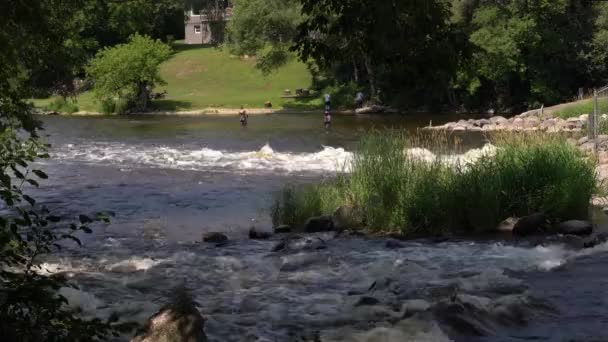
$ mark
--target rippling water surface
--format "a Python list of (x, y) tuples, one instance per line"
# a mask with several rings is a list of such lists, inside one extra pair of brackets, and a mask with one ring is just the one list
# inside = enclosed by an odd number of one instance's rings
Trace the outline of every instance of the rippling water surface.
[[(192, 290), (207, 320), (206, 329), (211, 341), (525, 341), (608, 341), (608, 333), (603, 328), (608, 321), (608, 273), (605, 269), (608, 245), (577, 251), (557, 243), (538, 244), (531, 241), (413, 241), (395, 249), (387, 248), (386, 239), (335, 236), (331, 234), (311, 235), (292, 240), (283, 251), (272, 252), (280, 237), (261, 242), (246, 239), (249, 226), (271, 230), (266, 210), (271, 194), (286, 183), (312, 182), (345, 170), (359, 136), (367, 129), (413, 128), (428, 124), (428, 117), (335, 118), (331, 131), (322, 130), (322, 118), (312, 115), (274, 115), (251, 118), (249, 127), (242, 129), (232, 117), (172, 118), (168, 117), (86, 118), (44, 118), (53, 158), (43, 163), (51, 178), (38, 196), (56, 210), (68, 214), (108, 210), (117, 213), (110, 226), (97, 228), (94, 234), (83, 237), (85, 248), (73, 248), (45, 262), (47, 272), (68, 272), (80, 289), (63, 289), (64, 295), (87, 315), (106, 317), (112, 314), (142, 322), (159, 308), (173, 287), (184, 284)], [(222, 247), (200, 243), (202, 232), (221, 231), (228, 235), (232, 243)], [(480, 136), (464, 136), (465, 146), (474, 150), (462, 158), (474, 158), (485, 144)], [(428, 159), (425, 151), (410, 151)], [(434, 123), (453, 118), (434, 119)]]

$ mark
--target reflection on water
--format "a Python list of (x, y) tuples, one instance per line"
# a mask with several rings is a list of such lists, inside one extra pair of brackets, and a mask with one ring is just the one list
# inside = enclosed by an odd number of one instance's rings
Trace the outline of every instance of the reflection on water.
[[(113, 314), (142, 322), (159, 307), (173, 287), (184, 284), (191, 288), (207, 320), (207, 333), (212, 341), (449, 341), (579, 340), (608, 339), (607, 333), (597, 328), (608, 319), (606, 308), (608, 273), (600, 271), (608, 244), (578, 252), (557, 243), (541, 246), (526, 242), (454, 241), (436, 244), (428, 241), (405, 242), (395, 250), (386, 247), (386, 239), (342, 237), (326, 234), (295, 239), (283, 251), (271, 252), (281, 238), (277, 236), (267, 241), (247, 240), (246, 231), (252, 225), (267, 231), (271, 227), (265, 211), (272, 193), (288, 182), (305, 183), (331, 176), (349, 160), (358, 138), (367, 129), (405, 128), (411, 130), (428, 123), (428, 118), (383, 117), (379, 118), (336, 117), (329, 133), (322, 128), (322, 115), (271, 115), (251, 118), (250, 126), (242, 130), (233, 117), (172, 118), (154, 117), (44, 118), (54, 158), (43, 163), (51, 178), (38, 195), (48, 205), (65, 214), (109, 210), (117, 213), (111, 226), (97, 228), (92, 236), (83, 236), (86, 249), (71, 248), (45, 262), (44, 268), (50, 272), (67, 272), (80, 288), (61, 290), (74, 307), (79, 307), (84, 314), (108, 317)], [(221, 248), (199, 242), (202, 232), (224, 231), (232, 242)], [(466, 148), (481, 148), (485, 141), (479, 136), (463, 136)], [(458, 158), (465, 161), (493, 151), (488, 146)], [(409, 150), (424, 159), (435, 158), (428, 150)]]

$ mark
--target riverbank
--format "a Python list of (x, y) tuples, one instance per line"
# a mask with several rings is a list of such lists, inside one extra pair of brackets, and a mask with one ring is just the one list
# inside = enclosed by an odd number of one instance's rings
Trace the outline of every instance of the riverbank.
[[(145, 116), (201, 116), (205, 115), (228, 116), (238, 116), (241, 109), (239, 108), (206, 108), (201, 110), (179, 111), (162, 111), (162, 110), (125, 114), (127, 116), (136, 116), (140, 115)], [(324, 110), (306, 110), (286, 108), (245, 108), (247, 114), (252, 116), (278, 114), (322, 114)], [(53, 111), (41, 110), (37, 110), (36, 114), (42, 115), (59, 116), (105, 116), (109, 114), (98, 112), (94, 112), (80, 111), (72, 113), (64, 113)], [(358, 114), (351, 110), (338, 110), (336, 111), (332, 111), (332, 115), (368, 115), (366, 114)]]

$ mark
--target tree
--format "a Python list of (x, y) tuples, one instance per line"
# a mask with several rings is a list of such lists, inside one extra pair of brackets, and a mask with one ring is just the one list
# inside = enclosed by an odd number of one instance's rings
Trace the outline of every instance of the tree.
[(415, 104), (418, 100), (436, 96), (438, 92), (445, 92), (448, 87), (453, 66), (452, 49), (450, 45), (449, 18), (449, 4), (443, 0), (380, 1), (364, 0), (302, 0), (302, 9), (305, 19), (299, 26), (295, 49), (303, 60), (314, 60), (319, 66), (327, 68), (336, 63), (352, 64), (354, 69), (360, 69), (365, 77), (356, 77), (367, 81), (372, 99), (385, 100), (401, 96), (408, 104)]
[(475, 67), (470, 75), (470, 84), (474, 84), (472, 91), (488, 89), (491, 96), (485, 96), (496, 99), (494, 104), (499, 108), (523, 109), (561, 101), (574, 95), (578, 87), (585, 84), (589, 79), (585, 57), (593, 32), (594, 3), (569, 0), (545, 0), (531, 1), (523, 0), (501, 1), (486, 1), (475, 8), (472, 16), (470, 40), (474, 48), (472, 63)]
[(159, 73), (160, 64), (169, 58), (171, 51), (170, 47), (158, 40), (136, 34), (131, 37), (128, 43), (117, 45), (111, 48), (107, 48), (99, 52), (87, 68), (87, 73), (95, 82), (94, 91), (96, 98), (104, 104), (122, 102), (127, 104), (127, 109), (133, 109), (140, 112), (147, 108), (151, 90), (156, 84), (165, 84)]
[(240, 55), (255, 55), (257, 59), (257, 67), (266, 74), (285, 64), (293, 56), (289, 50), (297, 33), (297, 26), (302, 22), (303, 18), (300, 12), (301, 8), (299, 0), (236, 0), (233, 16), (228, 25), (228, 45), (234, 53)]
[[(67, 280), (58, 276), (47, 276), (40, 274), (38, 264), (42, 255), (54, 252), (66, 241), (78, 241), (74, 234), (78, 231), (89, 232), (88, 224), (94, 221), (83, 214), (78, 223), (72, 224), (53, 214), (26, 193), (27, 187), (37, 187), (39, 180), (48, 178), (43, 171), (31, 168), (30, 164), (38, 158), (46, 158), (45, 146), (36, 138), (40, 123), (32, 117), (31, 107), (23, 100), (32, 96), (40, 81), (49, 82), (71, 74), (79, 61), (76, 54), (65, 49), (77, 46), (73, 26), (78, 20), (75, 15), (83, 4), (80, 0), (11, 0), (0, 3), (0, 209), (0, 296), (0, 336), (7, 341), (92, 341), (105, 340), (116, 331), (108, 322), (80, 318), (65, 306), (66, 299), (57, 292), (59, 288), (70, 285)], [(62, 68), (60, 74), (52, 71), (55, 66)]]

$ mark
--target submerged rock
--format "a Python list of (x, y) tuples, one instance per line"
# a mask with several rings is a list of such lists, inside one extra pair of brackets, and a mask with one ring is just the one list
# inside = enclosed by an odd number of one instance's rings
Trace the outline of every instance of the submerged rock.
[(495, 229), (499, 232), (512, 232), (514, 228), (514, 227), (518, 221), (518, 219), (514, 217), (509, 217), (500, 223)]
[(385, 243), (385, 247), (389, 249), (400, 249), (405, 247), (403, 244), (396, 240), (391, 240), (393, 239), (389, 240)]
[(515, 224), (512, 230), (514, 234), (522, 236), (538, 234), (543, 232), (546, 227), (547, 223), (547, 218), (545, 214), (541, 213), (536, 213), (530, 215), (519, 218)]
[(150, 318), (144, 327), (136, 333), (136, 335), (130, 342), (207, 342), (208, 340), (204, 330), (204, 319), (196, 307), (195, 303), (190, 294), (184, 290), (178, 290), (171, 302), (162, 308)]
[(357, 303), (356, 302), (355, 307), (362, 306), (371, 306), (379, 304), (380, 302), (379, 300), (373, 297), (365, 296), (363, 297), (361, 297)]
[(291, 231), (291, 227), (288, 225), (281, 225), (274, 228), (274, 232), (275, 234), (279, 234), (290, 233)]
[(608, 242), (608, 234), (606, 233), (601, 233), (596, 236), (589, 239), (590, 240), (585, 241), (583, 247), (586, 248), (592, 248), (603, 243)]
[(255, 239), (259, 240), (268, 239), (272, 236), (272, 234), (268, 232), (258, 231), (255, 227), (251, 227), (249, 231), (249, 238), (251, 239)]
[(562, 234), (575, 235), (579, 236), (584, 235), (590, 235), (593, 231), (593, 227), (591, 223), (586, 221), (576, 220), (566, 221), (561, 223), (556, 227), (558, 232)]
[(320, 216), (318, 217), (312, 217), (308, 219), (304, 227), (304, 231), (308, 233), (312, 233), (332, 231), (335, 227), (333, 219), (331, 216)]
[(217, 243), (219, 244), (228, 242), (228, 238), (225, 234), (217, 232), (209, 232), (204, 234), (203, 234), (202, 238), (203, 242), (213, 243)]

